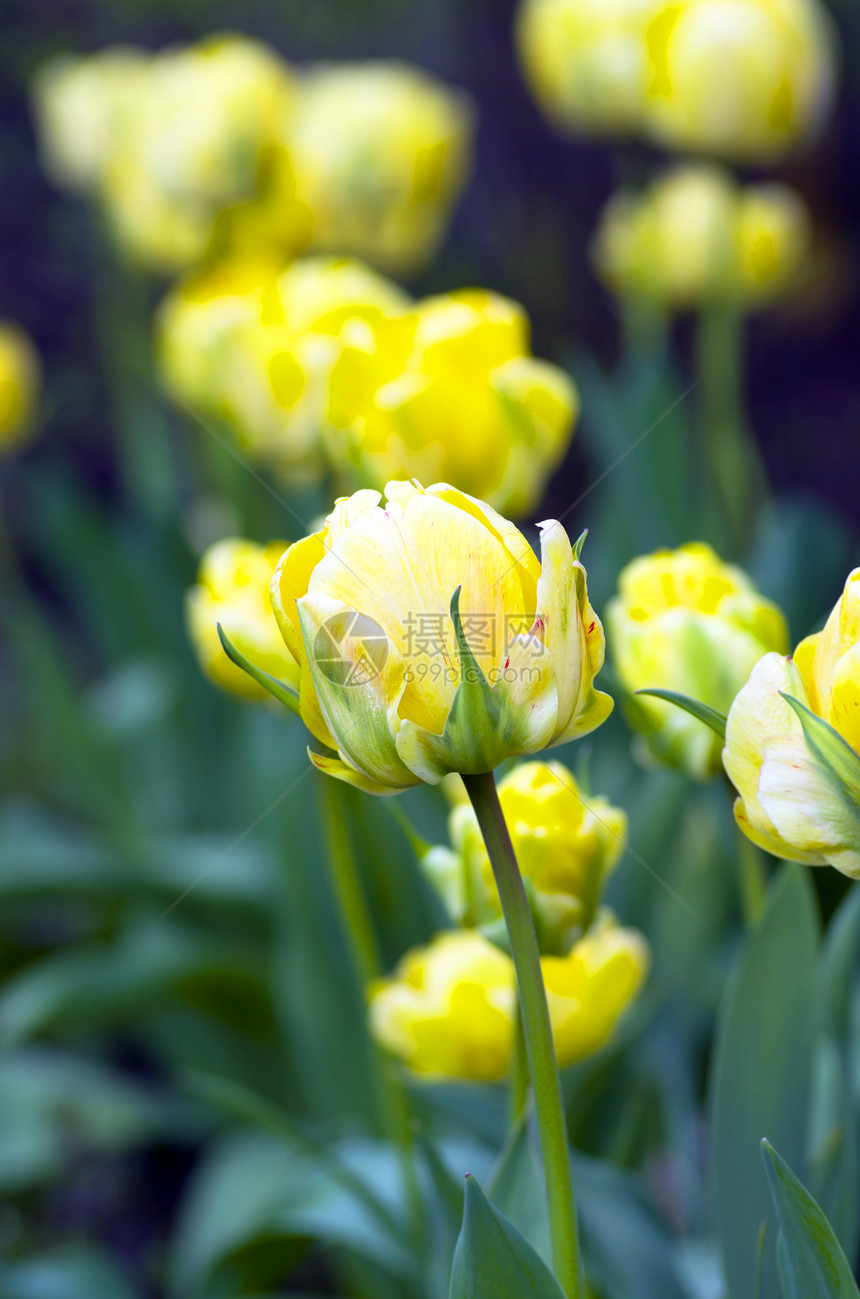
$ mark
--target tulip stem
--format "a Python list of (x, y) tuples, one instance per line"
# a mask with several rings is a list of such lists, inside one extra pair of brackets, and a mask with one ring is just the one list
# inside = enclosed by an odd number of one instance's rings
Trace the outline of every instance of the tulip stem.
[(561, 1089), (537, 941), (526, 894), (492, 774), (488, 773), (462, 776), (481, 830), (499, 891), (516, 973), (518, 994), (544, 1170), (554, 1266), (557, 1278), (568, 1299), (582, 1299), (583, 1285), (571, 1167)]
[(528, 1098), (529, 1076), (522, 1016), (518, 1005), (516, 1019), (510, 1093), (510, 1125), (512, 1129), (519, 1123), (525, 1111)]

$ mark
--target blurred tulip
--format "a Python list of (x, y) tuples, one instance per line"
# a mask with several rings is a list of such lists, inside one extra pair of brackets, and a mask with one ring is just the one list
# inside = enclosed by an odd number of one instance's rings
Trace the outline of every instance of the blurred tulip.
[[(735, 803), (735, 816), (744, 833), (755, 843), (778, 856), (812, 865), (830, 864), (847, 875), (860, 879), (860, 568), (850, 573), (842, 594), (822, 631), (800, 642), (792, 659), (769, 653), (759, 661), (729, 710), (723, 759), (727, 773), (741, 795)], [(784, 695), (798, 702), (794, 708)]]
[(27, 334), (13, 322), (0, 322), (0, 456), (14, 453), (31, 438), (40, 382), (40, 363), (34, 347)]
[(395, 63), (324, 65), (310, 71), (302, 83), (295, 111), (287, 123), (284, 162), (290, 171), (295, 201), (307, 214), (310, 242), (316, 248), (362, 256), (390, 270), (411, 271), (425, 262), (442, 239), (451, 208), (468, 171), (471, 139), (471, 111), (465, 99), (417, 69)]
[(376, 323), (348, 321), (340, 336), (340, 352), (331, 372), (327, 416), (335, 436), (331, 441), (332, 456), (357, 465), (369, 483), (381, 487), (389, 478), (415, 476), (426, 481), (447, 480), (513, 514), (523, 514), (539, 500), (550, 473), (564, 455), (578, 409), (578, 394), (565, 372), (528, 354), (528, 321), (519, 305), (492, 293), (470, 290), (424, 299), (412, 309), (379, 317)]
[(638, 127), (648, 80), (648, 62), (645, 35), (654, 0), (524, 0), (518, 13), (517, 32), (519, 52), (529, 84), (545, 114), (560, 128), (603, 135), (623, 133)]
[(663, 145), (752, 161), (771, 162), (814, 135), (831, 105), (834, 93), (835, 63), (834, 39), (828, 17), (819, 0), (663, 0), (655, 5), (647, 36), (650, 69), (644, 113), (645, 128)]
[[(502, 1079), (510, 1069), (516, 1007), (514, 968), (511, 959), (473, 929), (439, 934), (428, 946), (408, 952), (391, 978), (379, 981), (369, 988), (369, 1025), (376, 1040), (415, 1073), (436, 1080), (451, 1078), (490, 1082)], [(544, 957), (541, 961), (559, 1067), (565, 1067), (604, 1046), (619, 1018), (637, 996), (648, 969), (648, 948), (638, 932), (620, 928), (610, 913), (604, 913), (589, 934), (562, 957)]]
[[(621, 858), (627, 825), (626, 815), (603, 798), (584, 796), (571, 772), (558, 762), (527, 762), (516, 767), (498, 783), (499, 797), (521, 873), (526, 883), (542, 951), (566, 951), (572, 941), (588, 928), (596, 912), (604, 883)], [(488, 854), (473, 810), (468, 803), (461, 803), (450, 813), (449, 826), (452, 849), (432, 848), (422, 863), (446, 902), (453, 921), (470, 926), (498, 926), (503, 914)]]
[(202, 557), (196, 584), (188, 591), (186, 605), (188, 632), (202, 669), (215, 683), (231, 693), (257, 700), (268, 700), (267, 692), (227, 657), (220, 643), (217, 627), (220, 622), (233, 645), (243, 654), (251, 658), (262, 670), (294, 687), (298, 686), (298, 667), (284, 645), (269, 599), (268, 585), (273, 571), (288, 543), (275, 541), (263, 547), (242, 539), (225, 539), (211, 546)]
[(436, 784), (449, 772), (486, 773), (511, 756), (533, 752), (587, 734), (608, 717), (613, 702), (592, 684), (603, 660), (603, 630), (587, 599), (585, 572), (558, 522), (541, 525), (542, 564), (517, 529), (487, 505), (443, 483), (424, 489), (416, 481), (388, 483), (384, 509), (380, 493), (366, 489), (338, 502), (321, 530), (287, 550), (272, 580), (272, 602), (287, 644), (301, 667), (302, 714), (310, 730), (340, 756), (310, 755), (317, 768), (375, 794), (393, 794), (423, 781)]
[[(634, 560), (620, 573), (619, 594), (607, 607), (607, 625), (614, 666), (626, 691), (655, 688), (686, 694), (725, 714), (758, 659), (769, 650), (783, 652), (788, 640), (785, 620), (777, 607), (759, 594), (743, 571), (722, 563), (709, 546), (693, 543), (672, 551), (665, 550)], [(655, 757), (701, 780), (721, 770), (720, 739), (702, 722), (664, 701), (639, 696), (628, 702), (631, 723), (642, 733), (649, 752)]]
[(699, 307), (712, 302), (734, 303), (749, 308), (770, 302), (791, 287), (811, 243), (809, 218), (801, 199), (784, 185), (770, 184), (741, 188), (719, 167), (698, 164), (679, 168), (658, 179), (645, 194), (620, 193), (610, 200), (603, 212), (593, 248), (594, 261), (603, 280), (618, 296), (646, 298), (674, 309)]
[(163, 302), (158, 320), (158, 351), (163, 377), (176, 396), (201, 415), (214, 414), (228, 423), (240, 445), (296, 482), (318, 479), (324, 467), (320, 437), (328, 373), (337, 352), (336, 337), (345, 319), (371, 322), (384, 311), (403, 309), (409, 300), (392, 284), (359, 263), (320, 257), (300, 260), (285, 268), (265, 260), (231, 261), (212, 265), (175, 287)]

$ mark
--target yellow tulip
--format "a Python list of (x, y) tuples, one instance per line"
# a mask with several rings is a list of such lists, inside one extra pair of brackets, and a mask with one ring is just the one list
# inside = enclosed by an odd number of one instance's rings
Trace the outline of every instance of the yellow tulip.
[(518, 13), (517, 34), (520, 57), (532, 91), (546, 115), (560, 128), (599, 134), (618, 134), (638, 127), (648, 81), (648, 62), (645, 35), (654, 0), (524, 0)]
[[(513, 1046), (516, 1002), (514, 967), (510, 958), (473, 929), (440, 933), (428, 946), (410, 951), (390, 978), (378, 981), (369, 990), (369, 1023), (374, 1038), (413, 1072), (435, 1081), (450, 1078), (487, 1082), (500, 1081), (509, 1071)], [(638, 932), (620, 928), (609, 913), (604, 913), (591, 931), (565, 957), (544, 957), (541, 961), (559, 1067), (565, 1067), (604, 1046), (620, 1017), (638, 995), (648, 969), (648, 948)]]
[(562, 371), (529, 355), (528, 322), (520, 306), (488, 291), (470, 290), (422, 300), (411, 310), (382, 314), (375, 323), (347, 321), (341, 333), (339, 354), (331, 370), (327, 413), (332, 456), (348, 464), (357, 464), (369, 483), (379, 487), (391, 478), (415, 476), (425, 481), (447, 479), (507, 512), (523, 514), (540, 498), (549, 474), (565, 453), (578, 409), (578, 396), (572, 383)]
[(829, 21), (820, 0), (663, 0), (655, 4), (647, 36), (650, 73), (643, 112), (646, 130), (663, 145), (752, 161), (770, 162), (813, 135), (830, 106), (834, 89), (834, 45)]
[(593, 680), (603, 661), (603, 630), (587, 599), (585, 572), (560, 524), (551, 520), (541, 526), (541, 563), (517, 529), (489, 506), (443, 483), (424, 490), (417, 482), (391, 482), (386, 487), (384, 508), (380, 493), (367, 489), (339, 501), (321, 531), (298, 542), (285, 553), (271, 583), (272, 603), (288, 647), (301, 668), (301, 711), (311, 732), (339, 754), (338, 758), (310, 755), (319, 769), (376, 794), (393, 794), (420, 782), (437, 783), (449, 772), (489, 772), (508, 757), (529, 753), (585, 735), (607, 718), (613, 700), (594, 689)]
[[(636, 559), (620, 573), (619, 592), (607, 608), (607, 626), (613, 661), (623, 686), (630, 692), (652, 688), (671, 690), (692, 697), (725, 714), (758, 659), (769, 650), (783, 652), (788, 643), (784, 617), (777, 607), (759, 594), (743, 571), (723, 563), (708, 545), (696, 543)], [(641, 731), (650, 754), (702, 780), (720, 770), (720, 739), (702, 722), (664, 701), (638, 696), (629, 703), (630, 721)]]
[(207, 550), (201, 561), (196, 583), (187, 594), (186, 611), (189, 634), (202, 669), (214, 682), (229, 692), (255, 700), (268, 699), (267, 691), (226, 657), (216, 628), (220, 622), (233, 645), (266, 672), (298, 689), (298, 667), (284, 645), (270, 603), (268, 585), (273, 571), (287, 543), (275, 541), (263, 547), (242, 539), (226, 539), (216, 543)]
[[(792, 660), (768, 653), (757, 664), (729, 710), (723, 759), (727, 773), (741, 795), (734, 804), (737, 821), (748, 838), (775, 855), (813, 865), (830, 864), (849, 876), (860, 879), (860, 568), (848, 576), (844, 589), (823, 630), (799, 643)], [(790, 696), (801, 707), (793, 707), (784, 696)]]
[(716, 166), (699, 164), (680, 167), (660, 178), (643, 195), (622, 192), (610, 199), (601, 217), (592, 254), (601, 277), (617, 295), (647, 298), (674, 309), (699, 307), (709, 302), (724, 301), (750, 307), (770, 302), (790, 287), (807, 253), (810, 240), (810, 221), (801, 199), (784, 185), (771, 184), (741, 188), (726, 172)]
[(337, 336), (344, 320), (372, 321), (384, 311), (398, 309), (409, 301), (395, 286), (358, 262), (320, 257), (299, 260), (287, 267), (265, 259), (227, 261), (210, 266), (174, 288), (161, 306), (158, 325), (158, 352), (161, 369), (169, 389), (196, 414), (217, 416), (228, 424), (242, 447), (296, 481), (317, 479), (324, 465), (320, 435), (328, 372), (338, 351)]
[(27, 334), (12, 322), (0, 322), (0, 456), (16, 451), (31, 437), (40, 379), (40, 366), (37, 354)]
[(288, 169), (294, 201), (307, 215), (310, 243), (319, 249), (357, 254), (394, 271), (412, 270), (424, 262), (439, 243), (447, 225), (449, 212), (468, 171), (471, 136), (471, 113), (465, 98), (412, 67), (395, 63), (325, 65), (311, 71), (301, 85), (294, 114), (285, 125), (283, 165)]
[[(528, 762), (516, 767), (498, 783), (499, 798), (521, 872), (528, 888), (532, 911), (542, 950), (566, 950), (573, 939), (587, 929), (597, 909), (603, 884), (620, 860), (627, 824), (626, 814), (599, 797), (585, 797), (571, 772), (558, 762)], [(452, 849), (432, 848), (422, 862), (429, 876), (440, 891), (455, 922), (470, 925), (498, 925), (503, 913), (487, 851), (473, 810), (468, 803), (460, 803), (450, 812), (449, 827)]]

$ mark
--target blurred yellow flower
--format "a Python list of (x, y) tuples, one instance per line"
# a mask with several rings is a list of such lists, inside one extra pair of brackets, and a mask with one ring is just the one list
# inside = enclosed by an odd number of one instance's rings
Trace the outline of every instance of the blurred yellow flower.
[(31, 438), (40, 381), (40, 365), (36, 351), (27, 334), (13, 322), (0, 322), (0, 456), (16, 451)]
[[(391, 978), (378, 981), (369, 989), (369, 1023), (374, 1038), (415, 1073), (431, 1079), (453, 1078), (489, 1082), (501, 1080), (509, 1070), (513, 1046), (516, 1002), (514, 967), (509, 957), (472, 929), (440, 933), (428, 946), (408, 952)], [(607, 1041), (617, 1021), (637, 995), (648, 971), (648, 948), (638, 932), (620, 928), (608, 912), (600, 917), (593, 930), (562, 957), (545, 957), (541, 960), (559, 1066), (564, 1068), (596, 1050)]]
[(202, 670), (218, 685), (232, 693), (256, 700), (268, 699), (268, 693), (225, 655), (217, 633), (217, 624), (221, 624), (233, 645), (264, 671), (293, 687), (298, 688), (298, 666), (284, 645), (270, 602), (268, 584), (287, 543), (275, 541), (263, 546), (241, 539), (226, 539), (213, 544), (202, 557), (196, 583), (187, 593), (186, 612), (188, 631)]
[[(683, 693), (725, 714), (756, 661), (768, 650), (783, 652), (788, 643), (784, 617), (777, 607), (759, 594), (743, 571), (723, 563), (708, 545), (691, 543), (673, 551), (665, 550), (634, 560), (620, 573), (619, 594), (607, 606), (606, 619), (613, 664), (626, 691), (655, 688)], [(702, 780), (720, 770), (720, 740), (704, 723), (666, 702), (639, 696), (629, 701), (629, 720), (641, 731), (651, 755)]]
[(408, 301), (395, 286), (358, 262), (320, 257), (299, 260), (286, 267), (264, 259), (224, 261), (206, 268), (172, 289), (161, 306), (158, 321), (158, 355), (162, 373), (169, 388), (198, 415), (215, 415), (229, 425), (240, 445), (295, 481), (316, 479), (324, 466), (320, 430), (326, 398), (328, 373), (337, 352), (337, 335), (345, 319), (371, 322), (383, 312), (402, 308)]
[[(562, 951), (591, 924), (598, 905), (603, 885), (621, 857), (627, 825), (626, 815), (602, 797), (585, 797), (571, 772), (558, 762), (528, 762), (516, 767), (499, 782), (498, 793), (522, 876), (526, 882), (541, 950)], [(453, 920), (472, 926), (496, 925), (503, 916), (491, 865), (474, 812), (467, 802), (453, 808), (448, 822), (452, 849), (431, 848), (422, 865), (445, 900)]]
[(585, 573), (561, 525), (551, 520), (541, 526), (542, 563), (516, 528), (489, 506), (443, 483), (424, 489), (416, 482), (392, 482), (386, 486), (384, 509), (380, 492), (365, 489), (337, 502), (323, 529), (289, 548), (271, 581), (272, 603), (288, 647), (301, 668), (301, 712), (311, 732), (339, 753), (339, 758), (310, 755), (319, 769), (376, 794), (393, 794), (420, 782), (437, 783), (449, 772), (484, 773), (508, 757), (532, 752), (585, 735), (607, 718), (613, 702), (592, 685), (603, 660), (603, 630), (587, 599)]
[[(738, 823), (751, 840), (775, 855), (811, 865), (830, 864), (849, 876), (860, 878), (860, 568), (848, 576), (844, 589), (823, 630), (799, 643), (792, 660), (768, 653), (757, 664), (729, 710), (723, 759), (727, 773), (740, 794), (734, 808)], [(797, 712), (783, 697), (785, 693), (806, 709)]]
[(519, 53), (529, 84), (543, 111), (558, 127), (598, 134), (618, 134), (638, 127), (648, 81), (648, 61), (645, 35), (654, 0), (523, 0), (518, 14), (517, 31)]
[(464, 181), (470, 158), (471, 112), (465, 98), (415, 68), (396, 63), (326, 64), (310, 71), (302, 81), (294, 113), (286, 124), (284, 164), (289, 168), (295, 202), (307, 212), (310, 242), (316, 248), (362, 256), (390, 270), (409, 271), (424, 263), (442, 239), (452, 204)]
[(647, 38), (650, 72), (644, 111), (645, 129), (664, 146), (768, 163), (809, 138), (820, 125), (832, 101), (834, 89), (834, 44), (829, 19), (819, 0), (662, 0), (654, 5)]
[(367, 481), (376, 487), (393, 477), (415, 476), (425, 481), (445, 479), (513, 514), (523, 514), (539, 500), (549, 474), (565, 453), (578, 409), (578, 394), (564, 371), (529, 355), (528, 322), (520, 306), (505, 298), (480, 290), (467, 290), (422, 300), (413, 309), (380, 316), (375, 322), (347, 321), (340, 335), (340, 351), (331, 371), (327, 414), (333, 458), (356, 464)]
[(747, 308), (771, 302), (790, 287), (809, 249), (811, 225), (802, 199), (785, 186), (776, 183), (741, 187), (718, 166), (695, 164), (677, 168), (657, 180), (643, 195), (622, 191), (610, 200), (602, 215), (593, 247), (594, 263), (605, 282), (617, 295), (647, 298), (676, 309), (694, 308), (713, 301), (733, 302)]

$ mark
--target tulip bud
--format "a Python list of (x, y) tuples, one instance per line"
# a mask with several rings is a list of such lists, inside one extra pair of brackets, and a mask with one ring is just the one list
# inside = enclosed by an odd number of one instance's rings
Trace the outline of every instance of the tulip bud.
[(220, 622), (233, 645), (265, 672), (297, 689), (299, 675), (298, 666), (284, 645), (270, 603), (267, 583), (287, 543), (275, 541), (263, 546), (239, 539), (221, 540), (209, 548), (202, 558), (196, 583), (187, 593), (186, 612), (189, 635), (203, 671), (218, 685), (232, 693), (254, 700), (268, 699), (267, 692), (249, 675), (230, 661), (222, 648), (217, 629)]
[(727, 172), (713, 165), (682, 166), (662, 177), (640, 196), (623, 191), (610, 200), (603, 212), (593, 247), (593, 258), (603, 280), (618, 296), (648, 298), (672, 309), (688, 309), (714, 302), (729, 302), (749, 308), (773, 300), (789, 289), (807, 252), (810, 239), (809, 218), (801, 199), (785, 186), (773, 184), (740, 188)]
[[(378, 981), (369, 988), (369, 1023), (374, 1038), (413, 1072), (435, 1080), (454, 1078), (486, 1082), (502, 1080), (511, 1066), (516, 1008), (515, 976), (512, 960), (475, 930), (443, 932), (427, 946), (408, 953), (391, 978)], [(639, 932), (620, 928), (611, 913), (603, 913), (593, 931), (577, 943), (565, 957), (544, 957), (541, 961), (559, 1067), (565, 1067), (603, 1047), (619, 1019), (638, 994), (646, 975), (649, 961), (647, 944)]]
[(312, 245), (319, 249), (357, 254), (394, 271), (413, 270), (427, 260), (444, 233), (451, 207), (468, 172), (472, 116), (467, 100), (418, 70), (394, 62), (323, 66), (311, 71), (301, 86), (295, 110), (284, 135), (285, 157), (292, 178), (296, 203), (307, 213)]
[(519, 531), (489, 506), (444, 483), (425, 489), (415, 482), (389, 482), (383, 509), (380, 493), (366, 489), (338, 502), (323, 529), (289, 548), (271, 581), (272, 603), (287, 644), (301, 668), (302, 714), (313, 734), (339, 753), (337, 759), (310, 754), (318, 768), (376, 794), (392, 794), (423, 781), (435, 784), (450, 772), (486, 773), (511, 756), (531, 753), (588, 733), (608, 717), (613, 702), (592, 685), (603, 659), (603, 630), (587, 599), (585, 572), (558, 522), (542, 524), (540, 563)]
[(751, 840), (776, 855), (811, 865), (830, 864), (849, 876), (860, 879), (860, 568), (850, 573), (842, 594), (822, 631), (799, 643), (793, 660), (769, 653), (759, 661), (729, 710), (723, 759), (727, 773), (740, 794), (734, 808), (739, 825)]
[(296, 481), (313, 481), (320, 476), (324, 464), (319, 436), (326, 391), (326, 377), (337, 352), (336, 336), (345, 320), (371, 321), (383, 311), (401, 308), (408, 300), (395, 286), (359, 263), (329, 258), (307, 258), (285, 268), (265, 259), (220, 262), (192, 276), (169, 293), (159, 310), (158, 349), (161, 370), (174, 395), (198, 414), (211, 414), (226, 422), (242, 447)]
[(413, 475), (425, 481), (448, 480), (514, 514), (526, 512), (541, 496), (548, 476), (566, 451), (578, 407), (578, 395), (564, 372), (528, 354), (528, 322), (520, 306), (497, 295), (474, 289), (422, 300), (413, 310), (381, 316), (374, 324), (347, 322), (341, 334), (339, 354), (331, 370), (328, 404), (332, 456), (359, 465), (370, 484)]
[(661, 145), (752, 161), (771, 162), (815, 134), (831, 104), (834, 90), (834, 42), (829, 20), (819, 0), (665, 0), (655, 5), (647, 36), (649, 76), (643, 111), (645, 128)]
[[(627, 816), (603, 798), (585, 798), (571, 772), (557, 762), (530, 762), (517, 766), (498, 783), (498, 794), (523, 879), (526, 883), (541, 950), (561, 953), (588, 928), (595, 914), (605, 880), (614, 869), (622, 855)], [(489, 857), (472, 807), (467, 802), (454, 808), (448, 821), (453, 850), (431, 848), (423, 862), (426, 872), (439, 889), (455, 922), (494, 931), (503, 917)]]
[(636, 128), (640, 119), (649, 75), (645, 34), (654, 0), (524, 0), (518, 13), (517, 34), (520, 57), (531, 88), (545, 114), (560, 128), (599, 134), (617, 134)]
[(0, 456), (16, 451), (31, 437), (40, 379), (40, 366), (37, 354), (27, 334), (12, 322), (0, 322)]
[[(620, 573), (619, 592), (607, 608), (607, 623), (614, 665), (627, 692), (659, 688), (687, 695), (725, 714), (756, 661), (768, 650), (783, 651), (787, 641), (786, 624), (778, 608), (759, 594), (743, 571), (723, 563), (705, 544), (693, 543), (672, 551), (665, 550), (634, 560)], [(627, 701), (630, 723), (641, 732), (650, 755), (701, 780), (720, 771), (720, 740), (704, 723), (661, 700), (638, 696)]]

